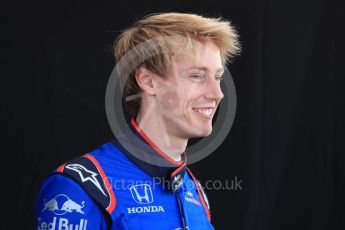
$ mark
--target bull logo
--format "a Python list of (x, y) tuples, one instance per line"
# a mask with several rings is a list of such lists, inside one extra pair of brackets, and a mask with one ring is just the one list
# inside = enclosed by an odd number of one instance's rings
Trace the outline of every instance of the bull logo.
[[(74, 211), (79, 213), (84, 215), (84, 211), (82, 210), (84, 207), (85, 202), (83, 201), (82, 200), (81, 205), (77, 203), (64, 194), (59, 194), (50, 200), (44, 203), (44, 208), (40, 211), (48, 211), (52, 212), (57, 215), (62, 215), (66, 213), (70, 213)], [(63, 204), (60, 207), (59, 204)]]
[(69, 212), (75, 211), (79, 213), (84, 214), (84, 211), (83, 213), (82, 209), (84, 206), (84, 202), (85, 204), (84, 200), (81, 204), (83, 205), (82, 206), (76, 203), (70, 199), (66, 201), (65, 201), (61, 209), (62, 210)]
[(49, 210), (47, 211), (52, 211), (59, 210), (58, 205), (58, 204), (55, 198), (52, 199), (44, 204), (44, 209), (43, 207), (42, 211)]

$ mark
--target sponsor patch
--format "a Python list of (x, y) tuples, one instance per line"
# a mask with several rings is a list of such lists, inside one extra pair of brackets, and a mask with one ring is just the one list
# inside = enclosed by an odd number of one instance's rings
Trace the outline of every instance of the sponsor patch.
[(47, 201), (44, 198), (44, 203), (41, 212), (43, 212), (47, 211), (52, 212), (56, 215), (63, 215), (68, 212), (68, 213), (75, 212), (82, 214), (84, 214), (83, 207), (84, 209), (85, 202), (83, 201), (79, 204), (68, 197), (68, 196), (64, 194), (60, 194), (58, 195), (57, 195), (53, 198)]
[(72, 230), (70, 229), (77, 230), (86, 230), (87, 228), (88, 220), (86, 219), (80, 219), (78, 224), (74, 224), (70, 223), (69, 219), (60, 217), (54, 217), (52, 221), (48, 222), (44, 221), (42, 221), (42, 218), (38, 217), (37, 228), (37, 230)]

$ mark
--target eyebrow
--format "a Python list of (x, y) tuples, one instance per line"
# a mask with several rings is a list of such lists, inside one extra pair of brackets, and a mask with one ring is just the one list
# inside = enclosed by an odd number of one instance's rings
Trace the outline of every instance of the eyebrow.
[[(187, 69), (190, 70), (195, 69), (202, 70), (208, 72), (209, 72), (209, 68), (204, 66), (194, 66)], [(224, 68), (220, 67), (222, 68), (217, 68), (216, 71), (216, 73), (224, 72)]]

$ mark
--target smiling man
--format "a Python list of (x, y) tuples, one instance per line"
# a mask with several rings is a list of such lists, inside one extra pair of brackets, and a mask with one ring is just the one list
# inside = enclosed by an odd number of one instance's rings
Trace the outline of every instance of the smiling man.
[[(191, 47), (184, 47), (185, 49), (177, 55), (172, 57), (164, 78), (154, 74), (150, 71), (144, 65), (137, 70), (135, 77), (139, 87), (145, 94), (141, 99), (141, 106), (136, 121), (140, 127), (163, 152), (176, 160), (180, 159), (180, 155), (184, 152), (189, 138), (206, 136), (210, 134), (212, 130), (212, 119), (218, 105), (223, 96), (220, 86), (220, 82), (224, 71), (219, 48), (209, 39), (204, 43), (194, 40)], [(174, 38), (182, 40), (184, 38)], [(181, 40), (180, 44), (184, 44)]]
[[(119, 36), (114, 47), (119, 77), (122, 81), (125, 108), (130, 120), (117, 138), (91, 152), (59, 166), (44, 182), (35, 205), (36, 224), (38, 229), (207, 229), (213, 229), (207, 198), (200, 185), (186, 166), (187, 160), (186, 146), (190, 138), (208, 136), (212, 131), (212, 119), (220, 102), (224, 96), (220, 85), (226, 62), (231, 57), (239, 52), (237, 35), (229, 22), (222, 19), (208, 18), (193, 14), (164, 13), (149, 16), (137, 22), (134, 26), (127, 29)], [(127, 60), (129, 52), (130, 58), (142, 60), (126, 77), (126, 69), (131, 60)], [(129, 146), (140, 148), (141, 155)], [(153, 50), (155, 55), (149, 54), (148, 50)], [(137, 138), (132, 138), (130, 133), (134, 134)]]

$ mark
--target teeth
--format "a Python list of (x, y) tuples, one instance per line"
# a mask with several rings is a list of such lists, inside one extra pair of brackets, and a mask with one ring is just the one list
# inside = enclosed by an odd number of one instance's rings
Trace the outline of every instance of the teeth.
[(212, 109), (195, 109), (195, 111), (207, 116), (210, 116), (212, 113)]

